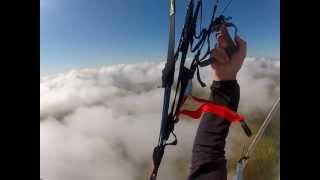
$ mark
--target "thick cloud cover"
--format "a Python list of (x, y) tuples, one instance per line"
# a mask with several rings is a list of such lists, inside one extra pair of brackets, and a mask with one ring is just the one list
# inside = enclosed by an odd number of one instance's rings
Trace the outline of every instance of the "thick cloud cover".
[[(40, 77), (40, 161), (41, 177), (46, 180), (89, 180), (121, 179), (128, 180), (145, 179), (151, 167), (151, 155), (158, 136), (162, 103), (163, 90), (159, 87), (161, 83), (161, 71), (165, 62), (157, 63), (123, 64), (91, 69), (72, 70), (64, 73)], [(247, 58), (243, 67), (239, 74), (239, 81), (241, 88), (241, 97), (239, 111), (247, 114), (257, 110), (264, 112), (271, 106), (273, 100), (279, 95), (280, 87), (279, 71), (280, 65), (278, 60)], [(179, 145), (173, 148), (169, 147), (165, 155), (159, 175), (163, 179), (185, 179), (187, 175), (193, 140), (197, 126), (197, 121), (181, 121), (176, 128), (179, 140)], [(234, 125), (229, 137), (227, 149), (242, 141), (245, 136), (241, 134), (238, 126)], [(201, 71), (202, 78), (209, 86), (211, 82), (211, 71), (209, 67)], [(209, 92), (209, 88), (201, 89), (195, 80), (194, 93), (206, 96)], [(227, 156), (233, 156), (228, 150)]]

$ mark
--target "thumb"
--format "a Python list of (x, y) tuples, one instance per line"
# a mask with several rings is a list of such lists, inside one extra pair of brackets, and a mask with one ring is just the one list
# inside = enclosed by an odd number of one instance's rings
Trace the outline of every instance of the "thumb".
[(245, 41), (238, 36), (236, 36), (235, 41), (239, 49), (239, 50), (243, 50), (246, 51), (246, 46), (247, 48), (246, 42), (247, 41)]
[(247, 50), (247, 46), (245, 41), (238, 36), (235, 39), (236, 44), (237, 46), (237, 50), (232, 56), (233, 60), (234, 59), (233, 63), (238, 64), (242, 64), (246, 56)]

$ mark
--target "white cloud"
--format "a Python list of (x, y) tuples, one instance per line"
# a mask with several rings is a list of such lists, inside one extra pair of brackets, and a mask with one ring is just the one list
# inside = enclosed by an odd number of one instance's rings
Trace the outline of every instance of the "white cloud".
[[(151, 155), (158, 136), (162, 103), (163, 89), (158, 88), (161, 84), (161, 72), (164, 62), (160, 63), (147, 63), (109, 66), (96, 69), (88, 69), (74, 70), (59, 74), (40, 77), (40, 163), (41, 177), (46, 180), (118, 179), (134, 180), (139, 179), (146, 179), (152, 163)], [(239, 74), (239, 81), (241, 88), (241, 95), (240, 110), (255, 109), (267, 110), (273, 101), (279, 94), (279, 61), (262, 60), (258, 61), (254, 58), (247, 58), (243, 68)], [(159, 174), (162, 179), (185, 179), (189, 165), (193, 140), (198, 123), (194, 121), (180, 121), (176, 128), (180, 144), (174, 148), (168, 147)], [(200, 73), (209, 86), (211, 82), (210, 68), (204, 68)], [(195, 79), (194, 90), (208, 94), (209, 88), (201, 89)], [(236, 140), (236, 130), (230, 133), (230, 139)], [(228, 143), (227, 149), (231, 149), (232, 143)], [(231, 128), (238, 129), (237, 125)]]

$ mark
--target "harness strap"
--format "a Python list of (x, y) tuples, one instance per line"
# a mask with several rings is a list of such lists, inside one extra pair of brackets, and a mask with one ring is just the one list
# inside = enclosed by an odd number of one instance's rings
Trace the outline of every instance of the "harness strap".
[[(203, 104), (195, 110), (191, 111), (192, 110), (181, 110), (181, 108), (178, 109), (176, 113), (176, 119), (179, 119), (179, 115), (183, 114), (184, 115), (188, 116), (194, 119), (199, 119), (203, 113), (210, 113), (222, 118), (230, 122), (231, 123), (236, 122), (240, 122), (240, 124), (245, 133), (248, 137), (252, 136), (252, 132), (246, 123), (244, 119), (245, 119), (244, 116), (224, 106), (216, 104), (214, 102), (203, 99), (193, 96), (190, 95), (191, 90), (189, 90), (185, 95), (182, 102), (181, 107), (182, 107), (188, 97), (190, 97), (195, 101), (196, 101)], [(191, 81), (190, 80), (188, 86), (189, 86), (193, 85)], [(186, 89), (189, 89), (193, 87), (190, 87)]]
[(195, 97), (196, 96), (188, 96), (190, 97), (195, 101), (196, 101), (203, 104), (195, 110), (194, 111), (188, 110), (179, 110), (177, 114), (177, 116), (181, 115), (182, 114), (190, 117), (194, 119), (199, 119), (203, 113), (210, 113), (223, 118), (228, 121), (232, 123), (233, 122), (237, 122), (244, 121), (244, 116), (237, 113), (224, 106), (216, 104), (210, 101)]

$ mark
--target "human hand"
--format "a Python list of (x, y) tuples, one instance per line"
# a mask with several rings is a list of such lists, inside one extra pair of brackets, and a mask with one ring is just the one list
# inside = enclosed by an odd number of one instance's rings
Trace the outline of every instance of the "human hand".
[(227, 40), (226, 39), (223, 33), (228, 31), (224, 25), (221, 29), (222, 32), (217, 36), (217, 42), (216, 47), (212, 50), (211, 55), (215, 60), (212, 64), (212, 68), (214, 69), (213, 74), (213, 79), (217, 81), (232, 80), (236, 80), (237, 74), (241, 67), (246, 56), (246, 42), (238, 36), (235, 39), (237, 50), (229, 57), (225, 50), (228, 46)]

